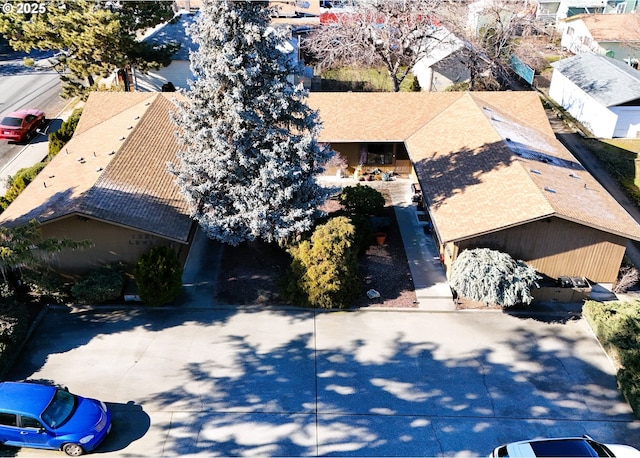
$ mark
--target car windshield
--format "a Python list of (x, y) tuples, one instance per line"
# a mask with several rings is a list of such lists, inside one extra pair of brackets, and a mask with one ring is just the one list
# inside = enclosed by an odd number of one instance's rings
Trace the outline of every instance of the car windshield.
[(536, 457), (597, 457), (598, 453), (592, 448), (586, 440), (580, 439), (565, 439), (563, 440), (559, 440), (532, 442), (530, 445), (534, 451)]
[(22, 125), (22, 121), (24, 121), (20, 118), (12, 117), (5, 117), (0, 124), (4, 126), (15, 127), (19, 127)]
[(57, 428), (65, 422), (66, 422), (73, 412), (76, 402), (75, 396), (66, 391), (58, 389), (55, 394), (52, 400), (42, 414), (42, 419), (49, 427), (53, 429)]

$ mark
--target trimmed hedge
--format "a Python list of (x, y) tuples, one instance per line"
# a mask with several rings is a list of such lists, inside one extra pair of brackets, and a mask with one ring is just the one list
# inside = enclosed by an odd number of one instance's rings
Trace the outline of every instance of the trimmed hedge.
[(616, 376), (621, 392), (628, 402), (637, 418), (640, 418), (640, 301), (620, 303), (622, 302), (601, 303), (594, 301), (587, 301), (583, 307), (583, 314), (587, 320), (603, 347), (613, 360), (618, 368)]
[(345, 187), (339, 194), (340, 201), (348, 212), (353, 213), (367, 215), (378, 215), (382, 213), (385, 205), (385, 198), (379, 191), (371, 187), (358, 185)]
[(82, 113), (82, 107), (74, 110), (67, 120), (62, 123), (60, 129), (53, 133), (49, 134), (48, 159), (52, 159), (72, 137), (74, 133)]
[(135, 267), (134, 274), (140, 299), (148, 305), (155, 306), (164, 305), (172, 302), (178, 295), (182, 286), (182, 279), (183, 267), (179, 260), (175, 251), (167, 246), (161, 245), (152, 248), (147, 254), (143, 254)]
[(71, 288), (71, 292), (74, 298), (79, 302), (85, 304), (97, 304), (118, 299), (122, 293), (125, 281), (125, 266), (121, 263), (102, 266), (92, 270), (82, 280), (78, 282)]
[(347, 216), (331, 218), (326, 224), (317, 226), (310, 240), (305, 240), (289, 250), (293, 258), (291, 269), (284, 293), (285, 297), (293, 303), (304, 306), (332, 309), (337, 308), (342, 309), (348, 307), (357, 295), (360, 289), (357, 258), (358, 247), (356, 243), (356, 229)]

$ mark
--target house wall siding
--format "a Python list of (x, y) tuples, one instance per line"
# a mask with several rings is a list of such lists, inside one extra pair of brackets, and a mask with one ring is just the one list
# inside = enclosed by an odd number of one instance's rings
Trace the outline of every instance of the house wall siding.
[(612, 138), (615, 130), (618, 116), (607, 108), (603, 106), (563, 75), (556, 68), (553, 72), (549, 93), (550, 97), (570, 113), (573, 117), (579, 121), (597, 137), (606, 138)]
[(82, 273), (92, 268), (121, 261), (130, 264), (136, 263), (142, 254), (146, 253), (151, 247), (158, 245), (174, 246), (179, 254), (183, 250), (188, 249), (187, 245), (180, 244), (154, 235), (119, 226), (108, 224), (100, 221), (73, 216), (61, 220), (41, 225), (44, 237), (69, 238), (75, 240), (88, 240), (94, 243), (92, 247), (80, 250), (66, 250), (56, 255), (47, 263), (52, 267), (68, 273)]
[(585, 277), (593, 282), (612, 283), (616, 281), (619, 269), (625, 252), (627, 239), (558, 218), (549, 218), (460, 242), (458, 246), (460, 252), (465, 249), (482, 247), (494, 249), (510, 254), (513, 258), (522, 260), (533, 266), (539, 272), (553, 279), (563, 276), (572, 276)]

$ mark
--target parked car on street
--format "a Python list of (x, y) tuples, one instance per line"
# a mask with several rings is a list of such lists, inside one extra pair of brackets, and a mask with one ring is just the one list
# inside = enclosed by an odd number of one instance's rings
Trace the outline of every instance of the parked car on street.
[(0, 139), (9, 140), (19, 142), (32, 138), (38, 128), (44, 126), (45, 122), (45, 114), (41, 110), (33, 109), (26, 109), (9, 113), (0, 122)]
[(103, 402), (71, 394), (67, 390), (47, 385), (24, 382), (1, 382), (0, 387), (0, 443), (9, 446), (61, 450), (70, 456), (79, 456), (96, 448), (111, 430), (111, 413)]
[(640, 451), (628, 445), (612, 444), (604, 444), (597, 442), (587, 435), (582, 437), (554, 438), (521, 441), (511, 443), (498, 447), (489, 455), (494, 458), (501, 457), (619, 457), (623, 457), (636, 458), (640, 457)]

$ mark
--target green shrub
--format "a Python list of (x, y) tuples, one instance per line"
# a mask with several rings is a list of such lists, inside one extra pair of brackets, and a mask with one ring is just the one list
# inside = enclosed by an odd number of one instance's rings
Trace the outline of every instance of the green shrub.
[(92, 270), (80, 281), (73, 285), (71, 292), (74, 298), (81, 303), (88, 304), (97, 304), (117, 299), (120, 297), (125, 281), (125, 268), (124, 264), (119, 263), (115, 264), (102, 266)]
[(339, 200), (348, 212), (369, 215), (377, 215), (381, 213), (384, 208), (385, 202), (384, 196), (377, 190), (368, 186), (363, 186), (359, 185), (344, 187), (339, 196)]
[(4, 198), (0, 199), (0, 206), (3, 210), (7, 208), (10, 203), (26, 188), (28, 184), (32, 182), (41, 170), (45, 167), (45, 163), (40, 162), (30, 167), (19, 169), (16, 174), (10, 177), (7, 184), (7, 189)]
[[(358, 254), (364, 254), (372, 243), (373, 243), (375, 228), (371, 217), (359, 214), (351, 214), (343, 210), (341, 210), (333, 213), (316, 221), (316, 226), (325, 224), (330, 220), (337, 217), (347, 217), (354, 226), (355, 228), (354, 246), (357, 248)], [(309, 238), (310, 236), (304, 238)]]
[(182, 278), (183, 268), (179, 260), (175, 251), (168, 247), (162, 245), (154, 247), (147, 253), (142, 256), (135, 267), (134, 274), (140, 299), (145, 303), (153, 306), (164, 305), (173, 301), (179, 294), (182, 284)]
[(52, 269), (46, 268), (39, 268), (36, 270), (24, 268), (21, 269), (22, 275), (22, 279), (28, 286), (31, 296), (37, 299), (43, 299), (47, 302), (63, 303), (71, 299), (71, 289), (73, 285), (73, 281), (69, 278), (64, 277)]
[(49, 159), (53, 158), (72, 137), (74, 133), (82, 113), (82, 109), (79, 108), (74, 110), (67, 120), (63, 122), (58, 130), (49, 134), (49, 144), (48, 157)]
[(624, 303), (616, 302), (602, 303), (594, 301), (587, 301), (583, 307), (583, 313), (601, 344), (618, 367), (617, 380), (623, 395), (635, 413), (636, 417), (640, 418), (640, 302)]
[(290, 273), (284, 295), (289, 301), (297, 305), (322, 308), (347, 308), (356, 297), (360, 288), (357, 271), (357, 247), (355, 243), (355, 237), (356, 229), (347, 217), (337, 217), (329, 220), (326, 224), (318, 226), (313, 233), (310, 240), (303, 241), (297, 246), (291, 248), (290, 252), (293, 258)]
[(29, 324), (27, 306), (11, 298), (3, 297), (0, 301), (0, 375), (8, 369), (15, 357), (27, 334)]

